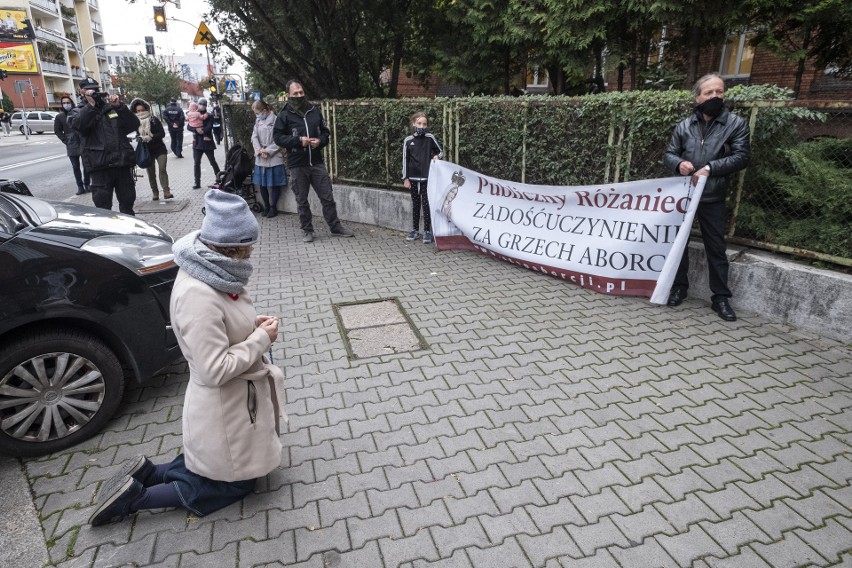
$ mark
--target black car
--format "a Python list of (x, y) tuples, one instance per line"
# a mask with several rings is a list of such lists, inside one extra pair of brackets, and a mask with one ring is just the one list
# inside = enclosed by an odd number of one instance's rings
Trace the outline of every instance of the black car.
[(20, 456), (34, 456), (58, 451), (87, 439), (99, 431), (111, 417), (121, 402), (126, 376), (138, 381), (147, 379), (182, 356), (168, 318), (170, 295), (177, 270), (172, 253), (173, 239), (159, 228), (137, 218), (90, 207), (41, 200), (23, 195), (0, 193), (0, 452)]

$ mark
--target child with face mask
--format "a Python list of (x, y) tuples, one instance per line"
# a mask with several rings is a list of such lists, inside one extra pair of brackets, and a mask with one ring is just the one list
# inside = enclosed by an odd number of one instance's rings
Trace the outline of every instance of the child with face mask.
[(428, 244), (433, 242), (430, 208), (428, 200), (427, 189), (430, 161), (440, 159), (442, 155), (442, 150), (436, 139), (428, 130), (428, 120), (424, 112), (417, 112), (411, 118), (411, 124), (412, 134), (405, 138), (403, 143), (402, 176), (404, 187), (411, 192), (412, 202), (412, 221), (413, 228), (406, 238), (406, 242), (415, 240), (420, 236), (419, 229), (422, 208), (424, 223), (423, 243)]
[(60, 101), (62, 110), (56, 116), (54, 122), (54, 134), (65, 144), (68, 157), (71, 163), (73, 172), (77, 187), (76, 195), (81, 195), (90, 191), (90, 176), (83, 165), (81, 173), (81, 157), (82, 149), (80, 136), (78, 132), (69, 126), (67, 119), (68, 114), (75, 106), (73, 101), (70, 96), (66, 95), (61, 97)]
[(256, 117), (251, 139), (255, 158), (255, 167), (253, 175), (253, 181), (259, 188), (263, 204), (262, 217), (271, 218), (277, 216), (277, 205), (283, 188), (287, 186), (288, 182), (284, 164), (284, 157), (279, 146), (273, 141), (273, 133), (276, 117), (272, 112), (268, 104), (261, 99), (253, 103), (252, 108)]

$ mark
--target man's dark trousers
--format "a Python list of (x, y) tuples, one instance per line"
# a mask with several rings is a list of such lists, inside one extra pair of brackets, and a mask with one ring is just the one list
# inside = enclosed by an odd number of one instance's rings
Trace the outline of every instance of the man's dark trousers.
[[(725, 201), (717, 201), (708, 203), (700, 203), (696, 212), (708, 261), (709, 281), (713, 301), (723, 298), (729, 298), (733, 295), (727, 285), (729, 265), (726, 254), (726, 246), (725, 235), (728, 215)], [(687, 243), (671, 289), (688, 289), (689, 247)]]
[(113, 167), (90, 172), (92, 200), (96, 207), (111, 210), (113, 202), (113, 192), (114, 190), (119, 206), (119, 212), (131, 215), (135, 215), (133, 208), (136, 197), (135, 183), (131, 167)]
[(323, 215), (329, 227), (332, 232), (339, 230), (341, 223), (338, 217), (331, 184), (327, 170), (324, 164), (313, 165), (313, 166), (296, 167), (290, 169), (290, 182), (296, 198), (301, 230), (313, 233), (312, 216), (308, 200), (309, 189), (312, 185), (322, 205)]
[(82, 173), (81, 170), (81, 156), (69, 156), (69, 159), (72, 165), (73, 172), (77, 186), (79, 191), (88, 191), (90, 184), (90, 176), (88, 171), (86, 171), (84, 166)]
[(182, 157), (183, 147), (183, 129), (177, 129), (177, 130), (169, 128), (169, 132), (171, 141), (171, 149), (174, 154), (179, 157)]

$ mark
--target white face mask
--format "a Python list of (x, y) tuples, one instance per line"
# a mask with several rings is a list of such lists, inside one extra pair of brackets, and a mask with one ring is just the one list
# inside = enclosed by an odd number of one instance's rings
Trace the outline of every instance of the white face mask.
[(73, 108), (73, 105), (68, 103), (64, 103), (62, 106), (64, 110), (69, 111)]

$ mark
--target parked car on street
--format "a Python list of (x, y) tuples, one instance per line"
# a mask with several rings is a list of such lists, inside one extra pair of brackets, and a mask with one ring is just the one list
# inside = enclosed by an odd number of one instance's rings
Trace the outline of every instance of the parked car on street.
[[(54, 120), (58, 113), (54, 111), (29, 111), (26, 113), (27, 121), (27, 126), (30, 135), (34, 132), (41, 134), (54, 131)], [(19, 111), (12, 114), (11, 118), (12, 122), (12, 127), (18, 129), (23, 135), (25, 132), (23, 117), (24, 113)]]
[(169, 321), (169, 300), (177, 270), (172, 252), (173, 239), (158, 227), (137, 218), (100, 209), (63, 202), (50, 202), (17, 193), (0, 192), (0, 452), (17, 456), (35, 456), (62, 450), (95, 435), (109, 420), (121, 402), (126, 380), (143, 381), (182, 356)]

